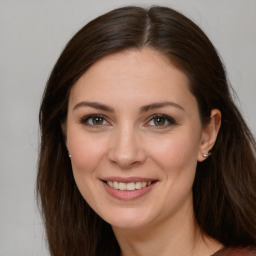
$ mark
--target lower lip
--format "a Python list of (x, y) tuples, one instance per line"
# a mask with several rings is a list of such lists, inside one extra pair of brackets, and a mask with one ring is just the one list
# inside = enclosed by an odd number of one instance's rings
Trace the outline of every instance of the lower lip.
[(140, 189), (131, 191), (127, 190), (118, 190), (113, 188), (104, 182), (103, 183), (103, 184), (107, 192), (113, 197), (120, 200), (127, 200), (125, 201), (133, 200), (137, 199), (145, 195), (151, 191), (154, 186), (155, 186), (156, 182), (155, 182), (148, 186)]

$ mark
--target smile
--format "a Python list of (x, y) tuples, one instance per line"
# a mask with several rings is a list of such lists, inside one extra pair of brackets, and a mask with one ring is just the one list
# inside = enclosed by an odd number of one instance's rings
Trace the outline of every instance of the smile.
[(138, 190), (142, 188), (144, 188), (151, 185), (152, 183), (151, 181), (145, 182), (147, 181), (137, 182), (131, 182), (127, 183), (115, 181), (107, 181), (107, 184), (111, 187), (117, 190), (128, 191), (126, 190), (131, 191)]
[(101, 179), (103, 185), (106, 191), (110, 196), (120, 200), (129, 201), (137, 199), (149, 193), (155, 186), (158, 182), (158, 180), (152, 179), (151, 178), (133, 177), (126, 178), (122, 177), (107, 177), (109, 178), (105, 178)]

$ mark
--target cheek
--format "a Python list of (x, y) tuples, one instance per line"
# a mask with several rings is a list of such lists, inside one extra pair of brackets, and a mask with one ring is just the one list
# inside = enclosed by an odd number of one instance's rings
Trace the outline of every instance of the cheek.
[(68, 143), (69, 147), (69, 151), (71, 155), (72, 164), (74, 172), (92, 172), (97, 166), (100, 163), (105, 151), (106, 151), (106, 142), (105, 142), (94, 136), (85, 136), (87, 135), (82, 133), (77, 132), (73, 132), (69, 139)]
[[(106, 142), (104, 145), (104, 141), (98, 139), (93, 136), (86, 136), (86, 134), (82, 132), (72, 132), (72, 136), (69, 137), (69, 149), (71, 156), (71, 161), (74, 178), (78, 188), (80, 192), (89, 205), (95, 206), (95, 199), (97, 196), (95, 188), (95, 180), (97, 180), (97, 169), (101, 162), (105, 154), (106, 148)], [(97, 199), (97, 204), (101, 205), (101, 198)]]
[(192, 135), (191, 133), (187, 133), (183, 132), (183, 133), (172, 134), (171, 136), (163, 138), (162, 140), (158, 140), (154, 147), (151, 147), (151, 155), (158, 164), (162, 166), (163, 169), (181, 170), (182, 169), (191, 169), (195, 170), (197, 162), (197, 158), (199, 147), (199, 138), (196, 134)]

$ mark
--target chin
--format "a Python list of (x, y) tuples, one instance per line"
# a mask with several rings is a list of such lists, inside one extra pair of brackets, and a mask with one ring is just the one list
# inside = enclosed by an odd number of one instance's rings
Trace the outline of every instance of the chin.
[(147, 212), (140, 209), (131, 208), (129, 209), (122, 208), (124, 209), (122, 209), (118, 211), (113, 211), (106, 215), (107, 214), (102, 214), (101, 217), (114, 228), (123, 229), (135, 229), (144, 227), (150, 224), (154, 220), (153, 216), (149, 216), (148, 214), (144, 214)]
[(114, 220), (110, 222), (108, 222), (115, 230), (115, 228), (118, 229), (135, 229), (142, 228), (146, 226), (147, 226), (148, 222), (140, 221), (136, 221), (133, 219), (131, 220), (130, 218), (129, 220), (125, 219), (120, 219), (118, 220)]

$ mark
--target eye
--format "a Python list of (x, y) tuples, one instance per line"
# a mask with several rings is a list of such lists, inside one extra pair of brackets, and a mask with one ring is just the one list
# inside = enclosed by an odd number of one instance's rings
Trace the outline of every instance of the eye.
[(177, 124), (175, 120), (171, 117), (166, 115), (161, 114), (157, 114), (157, 115), (152, 116), (148, 123), (147, 122), (147, 126), (151, 126), (159, 128), (163, 128), (167, 127), (171, 125)]
[(83, 117), (80, 121), (81, 123), (86, 125), (89, 126), (98, 126), (109, 125), (109, 122), (107, 122), (104, 116), (100, 115), (88, 115), (90, 116)]

